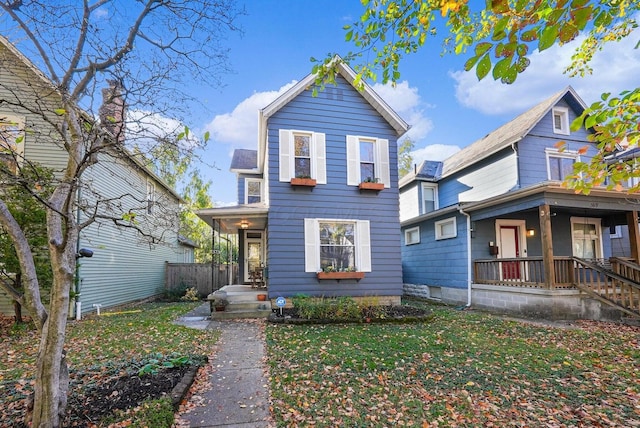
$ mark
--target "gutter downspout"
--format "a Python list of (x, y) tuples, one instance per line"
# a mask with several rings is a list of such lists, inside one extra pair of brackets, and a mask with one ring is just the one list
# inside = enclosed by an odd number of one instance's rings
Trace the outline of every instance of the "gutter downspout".
[(467, 302), (466, 306), (468, 309), (471, 305), (472, 297), (472, 278), (471, 271), (472, 267), (471, 248), (471, 232), (472, 234), (470, 215), (461, 208), (459, 208), (459, 212), (466, 217), (467, 221), (467, 240), (466, 244), (467, 258)]
[(518, 152), (515, 146), (515, 142), (511, 144), (511, 149), (512, 149), (516, 158), (516, 188), (520, 190), (520, 182), (519, 165), (519, 161)]

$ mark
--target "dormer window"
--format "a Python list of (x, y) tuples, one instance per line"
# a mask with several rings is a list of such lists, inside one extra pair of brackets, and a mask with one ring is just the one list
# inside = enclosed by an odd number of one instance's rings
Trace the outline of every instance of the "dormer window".
[(245, 203), (248, 204), (258, 203), (262, 202), (262, 179), (245, 179)]
[(568, 108), (564, 107), (556, 107), (552, 109), (553, 127), (553, 132), (557, 134), (568, 135), (570, 134), (569, 125), (569, 115)]

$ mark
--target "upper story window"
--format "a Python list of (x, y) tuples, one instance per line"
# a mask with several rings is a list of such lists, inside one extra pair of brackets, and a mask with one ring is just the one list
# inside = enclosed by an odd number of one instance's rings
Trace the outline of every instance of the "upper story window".
[(19, 168), (22, 164), (24, 153), (24, 119), (13, 115), (0, 113), (0, 162), (5, 164), (12, 174), (17, 174)]
[(153, 210), (153, 204), (154, 206), (156, 196), (155, 195), (155, 187), (154, 183), (150, 180), (147, 180), (146, 186), (147, 186), (146, 194), (147, 208), (147, 214), (151, 214)]
[(375, 162), (375, 140), (368, 140), (362, 139), (359, 141), (360, 165), (360, 175), (361, 181), (366, 181), (375, 182), (377, 177), (376, 173)]
[(245, 179), (245, 203), (248, 204), (258, 203), (262, 202), (262, 180), (258, 179)]
[(422, 183), (422, 214), (434, 211), (438, 209), (437, 192), (437, 185), (429, 183)]
[(347, 147), (347, 184), (356, 186), (365, 181), (371, 181), (384, 183), (385, 187), (390, 187), (389, 146), (388, 140), (369, 137), (364, 137), (347, 135), (346, 139)]
[(568, 108), (564, 107), (556, 107), (552, 109), (553, 127), (553, 132), (559, 134), (568, 135), (570, 134), (569, 123), (569, 113)]
[(371, 258), (369, 221), (365, 220), (333, 219), (317, 219), (309, 218), (304, 220), (305, 252), (305, 272), (317, 272), (323, 270), (371, 272)]
[(291, 181), (291, 178), (314, 178), (318, 184), (326, 184), (326, 166), (325, 143), (325, 134), (321, 133), (302, 131), (279, 129), (279, 180), (285, 182)]
[(311, 134), (302, 134), (294, 133), (294, 177), (306, 177), (311, 178), (311, 142), (312, 138)]
[(562, 181), (566, 179), (569, 175), (573, 174), (573, 166), (575, 162), (579, 160), (579, 156), (577, 152), (571, 151), (565, 151), (561, 152), (554, 149), (546, 149), (547, 164), (548, 180)]

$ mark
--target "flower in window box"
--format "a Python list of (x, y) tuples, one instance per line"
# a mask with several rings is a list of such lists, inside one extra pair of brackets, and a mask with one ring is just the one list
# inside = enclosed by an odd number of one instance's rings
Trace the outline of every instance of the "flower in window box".
[(307, 175), (301, 175), (293, 178), (291, 180), (290, 184), (293, 186), (300, 186), (315, 187), (316, 185), (316, 180)]
[(359, 189), (362, 190), (370, 190), (379, 191), (384, 189), (384, 183), (379, 182), (379, 178), (375, 178), (367, 177), (364, 181), (359, 184)]

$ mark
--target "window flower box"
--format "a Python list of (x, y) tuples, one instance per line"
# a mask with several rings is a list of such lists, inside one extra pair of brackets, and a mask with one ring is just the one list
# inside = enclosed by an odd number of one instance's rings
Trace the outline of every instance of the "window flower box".
[(316, 187), (316, 180), (311, 178), (306, 178), (294, 177), (296, 178), (292, 178), (290, 182), (291, 186), (312, 187)]
[(353, 271), (349, 272), (324, 272), (320, 271), (322, 272), (317, 272), (317, 276), (318, 280), (354, 280), (358, 281), (364, 278), (365, 274), (364, 272)]
[(384, 189), (384, 183), (378, 182), (363, 182), (359, 184), (359, 188), (362, 192), (362, 190), (367, 190), (376, 191), (378, 192)]

